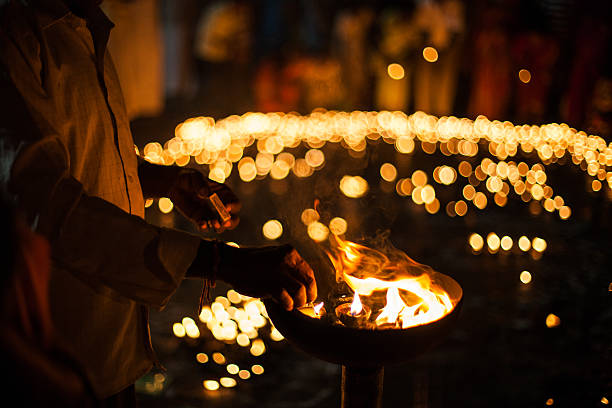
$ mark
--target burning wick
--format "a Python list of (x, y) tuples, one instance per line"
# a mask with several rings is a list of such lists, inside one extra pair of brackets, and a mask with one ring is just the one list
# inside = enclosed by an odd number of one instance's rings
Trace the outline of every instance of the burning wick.
[(351, 302), (350, 314), (351, 316), (355, 316), (359, 315), (362, 311), (363, 310), (363, 306), (360, 300), (360, 298), (357, 292), (355, 292), (355, 294), (352, 304)]
[(360, 298), (357, 292), (355, 292), (352, 302), (340, 304), (335, 310), (337, 316), (344, 325), (348, 327), (358, 327), (365, 328), (371, 313), (371, 310), (366, 306), (361, 303)]
[(312, 303), (304, 306), (298, 309), (299, 311), (309, 317), (314, 318), (320, 319), (321, 317), (325, 312), (324, 306), (324, 302), (321, 302), (313, 306)]

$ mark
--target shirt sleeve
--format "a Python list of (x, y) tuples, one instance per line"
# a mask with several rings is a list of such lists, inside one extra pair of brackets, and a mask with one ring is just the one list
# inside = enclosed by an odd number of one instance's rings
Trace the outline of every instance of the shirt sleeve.
[(44, 234), (51, 243), (53, 264), (57, 267), (72, 273), (93, 287), (103, 285), (130, 299), (160, 308), (164, 306), (177, 288), (195, 257), (202, 240), (198, 236), (176, 230), (154, 226), (102, 199), (85, 194), (82, 184), (68, 174), (66, 150), (57, 138), (49, 137), (22, 148), (14, 161), (9, 182), (9, 191), (16, 196), (20, 207), (24, 208), (30, 219), (36, 222), (38, 231)]
[[(10, 78), (0, 60), (0, 144), (2, 183), (15, 198), (19, 207), (25, 212), (30, 222), (50, 241), (53, 266), (69, 272), (87, 284), (108, 294), (108, 288), (113, 294), (161, 309), (168, 301), (181, 282), (194, 259), (200, 245), (207, 245), (198, 236), (175, 230), (154, 226), (100, 198), (86, 194), (82, 184), (70, 174), (70, 155), (59, 137), (51, 132), (44, 133), (35, 124), (28, 106)], [(27, 63), (27, 57), (14, 63)]]

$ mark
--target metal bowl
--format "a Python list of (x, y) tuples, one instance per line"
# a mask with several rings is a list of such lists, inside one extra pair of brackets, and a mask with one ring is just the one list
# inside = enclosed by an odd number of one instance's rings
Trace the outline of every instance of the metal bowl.
[(431, 278), (447, 292), (455, 306), (452, 311), (440, 319), (430, 323), (404, 329), (366, 329), (354, 328), (328, 323), (320, 319), (312, 318), (296, 310), (288, 311), (277, 303), (269, 299), (264, 300), (268, 314), (273, 323), (283, 336), (300, 349), (320, 359), (333, 363), (351, 366), (375, 366), (399, 364), (404, 363), (433, 347), (444, 339), (456, 324), (462, 304), (463, 294), (461, 286), (449, 276), (434, 272)]

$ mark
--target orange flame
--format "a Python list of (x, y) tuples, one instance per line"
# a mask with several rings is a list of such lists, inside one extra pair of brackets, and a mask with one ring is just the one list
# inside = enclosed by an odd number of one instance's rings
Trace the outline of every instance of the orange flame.
[(355, 292), (353, 301), (351, 305), (350, 312), (351, 316), (355, 316), (361, 313), (363, 309), (363, 307), (359, 297), (359, 293)]
[(322, 308), (324, 304), (324, 302), (320, 302), (320, 303), (314, 306), (313, 309), (316, 315), (319, 315)]
[[(386, 290), (386, 301), (375, 321), (377, 326), (391, 324), (401, 328), (406, 328), (429, 323), (438, 320), (453, 310), (454, 306), (448, 294), (431, 279), (431, 268), (413, 261), (404, 253), (388, 245), (385, 249), (385, 253), (353, 242), (343, 240), (334, 234), (331, 239), (332, 247), (328, 254), (335, 268), (337, 281), (345, 281), (355, 293), (354, 306), (359, 299), (359, 295), (374, 298)], [(350, 313), (353, 314), (353, 306)]]

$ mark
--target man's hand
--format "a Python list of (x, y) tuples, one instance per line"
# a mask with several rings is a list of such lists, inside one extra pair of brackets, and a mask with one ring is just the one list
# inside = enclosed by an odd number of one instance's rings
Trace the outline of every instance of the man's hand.
[(284, 245), (255, 248), (236, 248), (228, 246), (223, 246), (220, 251), (219, 278), (233, 286), (237, 291), (245, 295), (262, 298), (271, 297), (280, 303), (285, 309), (290, 310), (315, 300), (317, 296), (317, 287), (313, 271), (308, 264), (291, 245)]
[[(196, 223), (200, 228), (205, 229), (213, 228), (217, 232), (235, 228), (239, 222), (238, 212), (240, 211), (241, 205), (237, 197), (228, 186), (208, 179), (201, 173), (194, 169), (185, 169), (178, 173), (169, 191), (169, 197), (172, 201), (182, 213)], [(210, 204), (209, 196), (216, 193), (232, 217), (224, 222), (220, 220), (219, 215)]]

